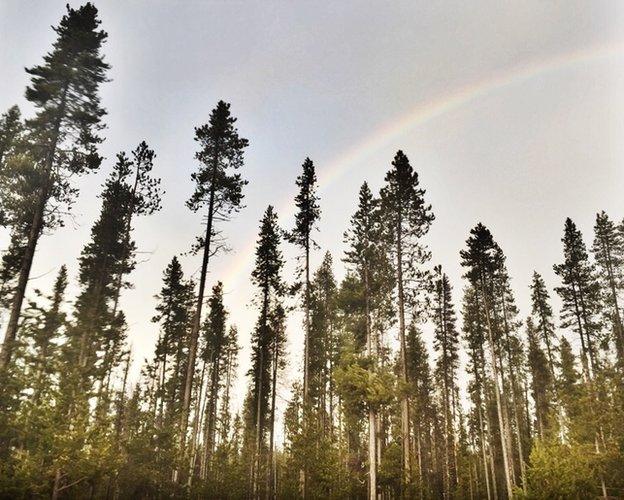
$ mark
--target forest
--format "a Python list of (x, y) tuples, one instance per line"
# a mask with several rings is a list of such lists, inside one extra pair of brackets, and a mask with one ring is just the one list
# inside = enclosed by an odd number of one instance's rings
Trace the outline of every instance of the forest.
[[(297, 169), (294, 225), (283, 228), (274, 207), (269, 205), (259, 221), (251, 281), (256, 291), (252, 306), (257, 318), (251, 337), (251, 360), (241, 359), (239, 332), (224, 302), (224, 283), (211, 281), (210, 268), (215, 255), (223, 253), (227, 223), (243, 209), (246, 190), (245, 151), (250, 141), (240, 136), (229, 103), (218, 101), (204, 124), (195, 126), (194, 192), (188, 194), (187, 209), (204, 217), (196, 241), (182, 242), (180, 252), (191, 251), (201, 259), (200, 273), (193, 277), (174, 255), (165, 269), (152, 270), (163, 278), (152, 320), (155, 348), (136, 380), (131, 375), (129, 329), (119, 296), (130, 286), (138, 258), (133, 231), (137, 220), (160, 211), (163, 191), (153, 149), (145, 142), (107, 162), (100, 155), (106, 112), (99, 95), (110, 68), (103, 53), (107, 36), (93, 4), (67, 9), (54, 29), (55, 41), (39, 65), (25, 69), (31, 80), (24, 94), (33, 112), (25, 117), (15, 105), (0, 117), (0, 226), (10, 237), (1, 255), (0, 278), (3, 342), (0, 357), (0, 498), (220, 498), (517, 499), (624, 498), (624, 329), (621, 305), (624, 292), (624, 214), (596, 213), (593, 235), (583, 235), (572, 219), (562, 220), (560, 260), (552, 263), (559, 285), (550, 291), (541, 275), (534, 272), (529, 290), (513, 289), (504, 250), (484, 223), (466, 229), (465, 246), (457, 257), (464, 272), (462, 283), (452, 283), (424, 241), (436, 218), (420, 179), (403, 150), (388, 160), (383, 186), (378, 193), (362, 183), (356, 209), (344, 234), (345, 254), (330, 255), (315, 240), (322, 213), (315, 164), (307, 157)], [(60, 260), (53, 288), (43, 291), (28, 285), (40, 240), (61, 226), (78, 195), (77, 180), (102, 168), (109, 172), (96, 201), (101, 208), (80, 254), (78, 275), (72, 277)], [(277, 389), (287, 368), (287, 322), (295, 315), (300, 333), (298, 378), (284, 403)], [(295, 276), (285, 275), (285, 247), (297, 251)], [(520, 312), (515, 296), (530, 296), (531, 310)], [(234, 404), (235, 393), (245, 391), (243, 407)], [(67, 286), (75, 281), (78, 294), (70, 297)], [(334, 276), (339, 265), (345, 269), (344, 280)], [(236, 378), (242, 363), (246, 376)]]

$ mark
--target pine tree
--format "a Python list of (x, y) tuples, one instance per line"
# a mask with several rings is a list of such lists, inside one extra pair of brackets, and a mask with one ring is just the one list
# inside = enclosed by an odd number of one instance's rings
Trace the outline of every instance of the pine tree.
[[(128, 211), (126, 215), (123, 239), (126, 245), (131, 245), (130, 238), (133, 216), (150, 215), (160, 210), (162, 193), (159, 187), (161, 180), (150, 175), (153, 168), (154, 151), (149, 148), (146, 142), (142, 141), (132, 153), (132, 159), (130, 163), (126, 161), (122, 162), (131, 170), (128, 174), (130, 200), (127, 207)], [(115, 293), (113, 301), (113, 314), (117, 312), (119, 298), (123, 283), (123, 274), (118, 274), (115, 283)]]
[[(473, 442), (478, 446), (482, 470), (482, 479), (478, 481), (479, 473), (475, 474), (477, 481), (477, 489), (483, 497), (490, 499), (497, 497), (497, 481), (496, 470), (494, 466), (493, 431), (489, 415), (489, 385), (486, 375), (486, 359), (485, 348), (488, 338), (486, 331), (486, 323), (484, 310), (481, 298), (476, 288), (469, 286), (464, 292), (463, 315), (463, 331), (466, 342), (469, 359), (467, 370), (471, 377), (468, 389), (473, 405), (472, 426)], [(485, 486), (485, 495), (482, 493)]]
[(537, 272), (534, 272), (530, 287), (531, 291), (531, 310), (535, 324), (536, 331), (544, 344), (546, 348), (546, 353), (548, 357), (549, 370), (553, 379), (555, 378), (555, 371), (556, 361), (555, 354), (557, 351), (557, 342), (552, 308), (549, 303), (550, 297), (543, 279)]
[[(381, 323), (388, 319), (388, 301), (391, 284), (391, 268), (386, 258), (387, 254), (382, 227), (382, 217), (379, 200), (374, 197), (367, 184), (365, 182), (360, 189), (358, 207), (350, 222), (350, 228), (345, 234), (344, 238), (349, 247), (345, 254), (344, 260), (357, 275), (363, 293), (365, 326), (366, 354), (370, 359), (373, 373), (376, 369), (381, 346), (378, 331)], [(377, 498), (377, 475), (379, 447), (377, 432), (378, 426), (378, 417), (373, 407), (369, 406), (368, 424), (369, 436), (368, 450), (369, 482), (369, 498)]]
[(410, 386), (404, 390), (409, 393), (410, 399), (412, 425), (414, 430), (415, 466), (418, 472), (417, 495), (421, 497), (439, 497), (442, 492), (436, 483), (435, 472), (435, 438), (437, 423), (436, 418), (437, 410), (434, 405), (433, 394), (433, 382), (429, 360), (429, 356), (420, 331), (412, 322), (407, 331), (407, 358), (408, 380), (410, 380)]
[(467, 243), (468, 249), (461, 251), (462, 265), (468, 269), (465, 276), (479, 295), (484, 307), (487, 339), (494, 390), (502, 452), (506, 494), (508, 498), (512, 498), (514, 485), (509, 446), (511, 439), (506, 418), (502, 390), (501, 366), (502, 362), (499, 351), (500, 334), (495, 329), (494, 319), (492, 315), (496, 296), (495, 276), (499, 269), (501, 262), (499, 258), (501, 252), (488, 229), (479, 223), (471, 232)]
[[(126, 157), (120, 154), (112, 172), (106, 181), (101, 195), (102, 203), (100, 216), (91, 229), (91, 240), (84, 248), (80, 258), (80, 269), (79, 280), (81, 287), (81, 292), (76, 301), (75, 310), (76, 325), (71, 335), (72, 341), (69, 346), (74, 349), (75, 361), (81, 372), (85, 390), (89, 386), (88, 377), (96, 377), (101, 383), (110, 372), (114, 358), (112, 353), (117, 352), (122, 342), (120, 323), (112, 308), (115, 292), (115, 280), (117, 275), (128, 273), (134, 266), (134, 243), (124, 241), (124, 223), (130, 201), (130, 194), (126, 180), (129, 173)], [(96, 368), (101, 352), (108, 353), (100, 366)]]
[(243, 164), (243, 153), (248, 144), (248, 140), (240, 137), (234, 125), (237, 119), (230, 115), (230, 104), (220, 101), (212, 112), (208, 123), (195, 129), (195, 138), (201, 148), (194, 157), (201, 163), (200, 169), (191, 176), (196, 185), (194, 193), (187, 202), (187, 206), (194, 212), (207, 207), (206, 231), (204, 236), (198, 239), (196, 250), (202, 252), (202, 265), (196, 303), (190, 336), (187, 369), (184, 385), (184, 396), (181, 417), (181, 439), (184, 446), (191, 401), (191, 395), (194, 373), (209, 258), (223, 248), (216, 238), (219, 233), (214, 222), (225, 221), (240, 210), (243, 197), (242, 189), (247, 183), (237, 171)]
[(201, 465), (201, 478), (206, 480), (215, 444), (217, 420), (217, 411), (219, 391), (224, 368), (224, 364), (228, 339), (226, 322), (228, 313), (223, 304), (223, 284), (219, 282), (212, 288), (212, 294), (208, 301), (209, 311), (206, 321), (203, 359), (207, 364), (209, 376), (209, 381), (206, 388), (206, 399), (204, 417), (204, 441)]
[(325, 434), (333, 431), (334, 422), (333, 407), (334, 401), (333, 370), (337, 360), (336, 343), (337, 319), (337, 286), (333, 271), (333, 260), (331, 254), (327, 251), (321, 264), (315, 272), (311, 284), (310, 307), (310, 339), (309, 360), (310, 396), (311, 401), (322, 421), (322, 427), (321, 432)]
[(183, 382), (186, 371), (187, 348), (189, 328), (192, 312), (193, 290), (193, 284), (185, 281), (181, 265), (178, 259), (174, 256), (163, 273), (163, 285), (157, 299), (156, 314), (151, 320), (155, 323), (159, 323), (161, 330), (156, 347), (156, 359), (160, 366), (160, 395), (159, 410), (160, 420), (165, 421), (165, 425), (171, 425), (175, 416), (181, 413), (183, 393)]
[[(507, 400), (507, 392), (511, 396), (510, 406), (506, 401), (503, 407), (504, 412), (508, 412), (507, 407), (511, 406), (511, 417), (505, 415), (505, 419), (508, 424), (510, 435), (508, 436), (511, 462), (512, 474), (516, 474), (515, 459), (513, 452), (514, 444), (517, 452), (522, 488), (526, 488), (526, 463), (527, 457), (524, 450), (528, 449), (530, 441), (530, 425), (525, 417), (528, 406), (525, 396), (528, 392), (527, 385), (522, 367), (526, 366), (524, 347), (519, 335), (519, 329), (522, 323), (517, 318), (519, 313), (512, 290), (511, 281), (506, 265), (506, 257), (501, 249), (497, 246), (495, 254), (495, 261), (497, 265), (494, 282), (495, 287), (493, 316), (495, 321), (495, 326), (500, 330), (501, 368), (503, 399)], [(515, 444), (511, 434), (515, 435)]]
[(252, 338), (252, 363), (248, 374), (251, 379), (250, 396), (248, 403), (250, 418), (249, 425), (254, 441), (250, 475), (251, 481), (251, 490), (249, 494), (255, 497), (260, 497), (262, 470), (266, 465), (263, 458), (266, 447), (266, 437), (267, 425), (270, 421), (270, 401), (273, 374), (271, 368), (275, 353), (273, 349), (279, 346), (279, 342), (274, 342), (277, 338), (271, 327), (275, 325), (271, 317), (275, 307), (279, 305), (280, 300), (284, 293), (284, 284), (280, 275), (284, 262), (279, 246), (281, 237), (276, 215), (272, 206), (268, 206), (261, 221), (259, 236), (255, 253), (255, 266), (252, 272), (252, 280), (258, 289), (257, 303), (260, 309), (260, 314)]
[(19, 106), (15, 105), (8, 109), (5, 113), (0, 116), (0, 174), (4, 174), (4, 168), (7, 160), (16, 149), (20, 141), (24, 129)]
[(106, 32), (97, 29), (100, 23), (97, 10), (90, 2), (77, 9), (67, 8), (67, 13), (54, 30), (57, 36), (52, 49), (44, 58), (44, 63), (26, 70), (31, 77), (31, 84), (26, 91), (26, 97), (36, 110), (35, 117), (26, 121), (30, 153), (37, 166), (39, 182), (35, 187), (36, 198), (30, 230), (21, 258), (18, 280), (11, 306), (11, 310), (0, 358), (0, 370), (4, 370), (10, 362), (26, 289), (37, 244), (43, 229), (53, 227), (57, 221), (56, 211), (50, 210), (50, 203), (69, 203), (73, 197), (75, 190), (67, 179), (69, 175), (80, 175), (97, 169), (102, 161), (96, 149), (101, 139), (96, 133), (102, 128), (101, 120), (106, 111), (101, 107), (98, 93), (100, 84), (106, 81), (106, 73), (109, 67), (102, 59), (100, 49), (107, 36)]
[[(392, 167), (385, 177), (386, 184), (381, 191), (381, 199), (384, 216), (384, 222), (392, 249), (394, 261), (397, 296), (397, 313), (399, 324), (400, 362), (400, 372), (403, 385), (408, 385), (406, 343), (406, 327), (408, 320), (408, 310), (414, 310), (416, 315), (420, 312), (417, 301), (425, 286), (426, 274), (422, 267), (430, 258), (430, 254), (421, 241), (422, 237), (427, 233), (434, 218), (430, 206), (426, 205), (424, 198), (425, 190), (420, 187), (417, 174), (402, 151), (398, 151), (392, 163)], [(404, 393), (401, 403), (401, 432), (403, 459), (402, 466), (404, 481), (409, 484), (411, 467), (410, 454), (410, 421), (408, 396)], [(414, 287), (406, 287), (407, 283), (415, 283)]]
[(0, 305), (4, 308), (10, 307), (16, 277), (19, 272), (23, 255), (25, 250), (33, 219), (33, 210), (37, 200), (37, 189), (40, 184), (41, 176), (28, 149), (23, 121), (18, 107), (13, 105), (0, 119), (0, 227), (10, 228), (10, 239), (8, 248), (3, 252), (0, 268)]
[(584, 376), (588, 379), (592, 378), (598, 366), (598, 359), (597, 344), (599, 340), (600, 326), (597, 316), (601, 309), (599, 285), (595, 278), (595, 270), (590, 261), (582, 235), (572, 220), (568, 218), (565, 223), (565, 229), (562, 241), (564, 245), (564, 263), (553, 266), (555, 273), (561, 278), (562, 284), (556, 290), (562, 300), (561, 319), (561, 328), (570, 328), (578, 334), (581, 342), (581, 357)]
[(62, 309), (64, 303), (66, 290), (68, 282), (66, 266), (62, 265), (54, 282), (52, 294), (46, 298), (50, 304), (46, 309), (34, 305), (35, 310), (39, 317), (32, 331), (26, 333), (32, 343), (33, 354), (29, 364), (31, 371), (30, 378), (32, 382), (32, 402), (34, 406), (38, 405), (45, 392), (50, 388), (53, 377), (59, 368), (58, 363), (58, 356), (59, 344), (66, 322), (66, 315)]
[(282, 305), (278, 302), (270, 312), (269, 325), (272, 337), (271, 346), (272, 355), (271, 366), (271, 400), (269, 414), (270, 423), (269, 434), (269, 448), (267, 460), (268, 464), (267, 491), (267, 495), (274, 499), (277, 499), (277, 462), (275, 436), (276, 427), (277, 395), (277, 382), (279, 371), (285, 367), (284, 351), (286, 342), (285, 329), (285, 322), (286, 314)]
[(299, 191), (295, 198), (295, 205), (298, 211), (295, 216), (295, 227), (286, 236), (289, 242), (301, 248), (303, 252), (303, 262), (298, 269), (299, 276), (303, 275), (303, 300), (305, 336), (304, 340), (303, 383), (304, 404), (307, 404), (309, 391), (310, 335), (310, 252), (316, 245), (312, 236), (320, 216), (320, 210), (316, 193), (316, 185), (317, 181), (314, 164), (310, 159), (306, 158), (302, 166), (302, 173), (297, 177), (296, 184)]
[(553, 378), (552, 372), (549, 368), (549, 363), (539, 343), (537, 330), (531, 318), (527, 318), (526, 327), (528, 343), (528, 354), (527, 358), (531, 381), (531, 390), (535, 408), (535, 417), (538, 436), (542, 439), (546, 438), (551, 425), (550, 419), (552, 410)]
[(597, 275), (608, 310), (605, 315), (608, 324), (612, 325), (613, 338), (620, 364), (624, 367), (624, 329), (619, 300), (619, 296), (624, 288), (624, 240), (624, 236), (604, 211), (596, 215), (596, 222), (594, 228), (594, 241), (592, 249), (597, 266)]
[(457, 380), (459, 365), (459, 334), (456, 328), (456, 318), (451, 295), (451, 286), (447, 275), (442, 272), (441, 266), (437, 266), (435, 270), (436, 274), (435, 289), (435, 301), (433, 318), (435, 326), (434, 341), (434, 348), (437, 354), (435, 374), (438, 384), (441, 389), (443, 422), (444, 426), (444, 497), (449, 498), (457, 482), (457, 473), (455, 469), (455, 459), (457, 455), (456, 442), (456, 419), (457, 415), (455, 395), (458, 390)]

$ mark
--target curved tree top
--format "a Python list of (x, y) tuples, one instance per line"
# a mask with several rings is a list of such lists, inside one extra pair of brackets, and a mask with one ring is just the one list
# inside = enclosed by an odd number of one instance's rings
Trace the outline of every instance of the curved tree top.
[(26, 91), (26, 97), (36, 108), (36, 116), (25, 123), (30, 131), (34, 157), (46, 163), (47, 170), (51, 168), (51, 162), (76, 174), (99, 168), (101, 157), (97, 154), (96, 147), (102, 140), (96, 133), (104, 127), (100, 120), (107, 112), (100, 106), (99, 85), (107, 80), (106, 73), (110, 66), (104, 62), (100, 50), (108, 34), (99, 28), (98, 9), (90, 2), (76, 9), (67, 6), (67, 11), (57, 27), (53, 28), (57, 35), (52, 51), (45, 55), (43, 63), (25, 70), (31, 75), (31, 82)]

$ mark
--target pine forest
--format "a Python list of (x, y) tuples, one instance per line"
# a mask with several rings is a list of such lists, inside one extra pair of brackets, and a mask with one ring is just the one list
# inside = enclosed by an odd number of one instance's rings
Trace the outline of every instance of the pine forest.
[[(192, 180), (193, 190), (186, 193), (187, 224), (195, 224), (196, 240), (179, 241), (165, 268), (154, 269), (143, 255), (137, 224), (167, 209), (164, 193), (173, 187), (161, 181), (159, 158), (147, 139), (109, 159), (101, 155), (107, 112), (102, 92), (111, 81), (106, 28), (95, 5), (88, 3), (59, 10), (51, 47), (39, 47), (40, 63), (26, 68), (25, 107), (11, 106), (0, 117), (0, 229), (6, 236), (0, 263), (0, 303), (3, 341), (0, 356), (0, 498), (105, 499), (143, 498), (290, 499), (551, 499), (624, 498), (624, 214), (595, 210), (593, 233), (584, 233), (570, 217), (551, 229), (560, 239), (557, 259), (526, 277), (531, 287), (518, 287), (511, 277), (515, 265), (484, 214), (463, 235), (464, 245), (450, 265), (461, 265), (462, 280), (452, 280), (427, 241), (431, 228), (448, 223), (437, 215), (411, 149), (396, 150), (379, 169), (379, 177), (362, 182), (347, 227), (341, 228), (344, 253), (331, 253), (319, 243), (320, 222), (333, 220), (319, 187), (319, 165), (303, 151), (299, 164), (292, 165), (291, 218), (279, 212), (280, 193), (261, 214), (246, 210), (246, 198), (255, 188), (247, 173), (246, 151), (255, 138), (244, 138), (245, 123), (237, 121), (236, 94), (215, 101), (202, 123), (188, 124), (195, 143), (178, 175)], [(40, 288), (32, 270), (43, 240), (68, 223), (77, 196), (89, 196), (99, 209), (72, 273), (59, 252), (51, 286)], [(254, 298), (242, 306), (256, 317), (252, 331), (241, 331), (235, 310), (226, 304), (230, 284), (212, 278), (216, 263), (236, 258), (239, 248), (228, 246), (229, 227), (239, 216), (257, 221), (252, 270), (245, 278)], [(139, 360), (133, 351), (132, 326), (124, 311), (124, 292), (138, 285), (132, 275), (139, 266), (162, 278), (160, 287), (145, 294), (156, 298), (151, 320), (151, 356)], [(81, 179), (99, 170), (106, 177), (96, 193), (80, 193)], [(552, 288), (542, 275), (553, 272), (557, 282)], [(189, 254), (198, 269), (184, 265)]]

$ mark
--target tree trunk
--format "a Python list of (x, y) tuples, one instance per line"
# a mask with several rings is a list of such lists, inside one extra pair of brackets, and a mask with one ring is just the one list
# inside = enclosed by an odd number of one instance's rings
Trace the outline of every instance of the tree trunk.
[(271, 421), (269, 445), (269, 457), (268, 455), (269, 470), (267, 478), (267, 499), (277, 499), (277, 471), (276, 462), (274, 454), (275, 442), (274, 444), (275, 434), (276, 393), (279, 356), (279, 351), (278, 332), (273, 332), (274, 336), (274, 345), (272, 375), (271, 404), (270, 417)]
[[(305, 285), (304, 324), (305, 331), (304, 348), (304, 370), (303, 393), (303, 415), (304, 427), (307, 426), (308, 399), (309, 385), (309, 344), (310, 322), (309, 297), (310, 289), (310, 271), (309, 267), (310, 247), (310, 237), (307, 233), (305, 247)], [(300, 472), (300, 487), (303, 499), (307, 499), (307, 475), (306, 464)]]
[[(376, 500), (377, 484), (376, 474), (377, 470), (377, 458), (376, 447), (377, 441), (376, 432), (377, 428), (376, 419), (376, 415), (374, 409), (369, 405), (368, 413), (369, 435), (368, 451), (369, 473), (369, 500)], [(376, 365), (373, 348), (374, 342), (373, 338), (371, 321), (369, 276), (368, 269), (368, 263), (365, 263), (364, 275), (366, 312), (366, 330), (367, 354), (371, 359), (374, 368)]]
[(193, 380), (199, 333), (201, 322), (201, 318), (207, 274), (207, 269), (210, 256), (210, 248), (212, 236), (213, 218), (215, 195), (215, 182), (218, 163), (218, 155), (215, 155), (215, 160), (213, 166), (207, 225), (199, 287), (196, 307), (191, 328), (189, 345), (188, 362), (184, 385), (184, 392), (180, 426), (180, 435), (182, 455), (184, 455), (184, 449), (186, 441), (186, 433), (188, 422)]
[[(408, 382), (407, 371), (407, 356), (405, 314), (405, 305), (403, 283), (402, 256), (402, 231), (401, 222), (399, 221), (397, 229), (397, 275), (398, 297), (399, 321), (400, 352), (401, 372), (401, 379), (404, 385), (404, 391), (407, 387)], [(403, 491), (410, 482), (411, 478), (410, 449), (409, 399), (406, 392), (403, 392), (401, 403), (401, 429), (402, 445)]]
[(506, 488), (507, 497), (511, 500), (513, 497), (513, 484), (510, 471), (510, 463), (508, 455), (507, 442), (507, 431), (504, 419), (500, 390), (500, 384), (497, 359), (490, 315), (488, 299), (485, 292), (484, 277), (481, 275), (481, 290), (483, 295), (490, 355), (494, 381), (496, 402), (499, 426), (504, 467)]
[(69, 82), (65, 82), (58, 114), (56, 120), (49, 150), (46, 155), (44, 171), (44, 183), (38, 197), (26, 246), (21, 262), (17, 285), (12, 303), (11, 310), (0, 355), (0, 374), (6, 370), (10, 362), (18, 329), (20, 316), (37, 244), (43, 228), (45, 211), (53, 181), (52, 174), (54, 159), (57, 150), (60, 137), (60, 127), (66, 113), (66, 104)]

